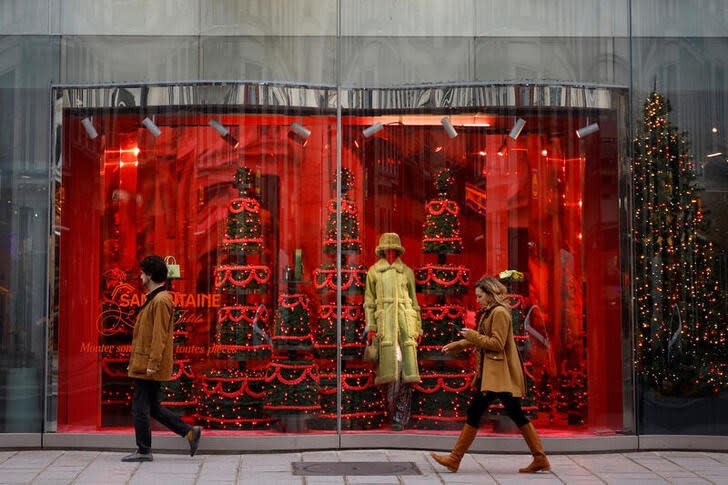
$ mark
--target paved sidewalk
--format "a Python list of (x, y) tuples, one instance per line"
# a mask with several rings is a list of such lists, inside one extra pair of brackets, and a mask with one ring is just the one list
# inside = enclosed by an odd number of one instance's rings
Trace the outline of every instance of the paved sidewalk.
[[(517, 474), (517, 468), (528, 464), (530, 456), (521, 455), (468, 454), (465, 458), (458, 473), (450, 473), (433, 464), (428, 452), (401, 450), (352, 450), (230, 455), (199, 455), (193, 458), (182, 455), (157, 453), (153, 463), (136, 464), (119, 462), (124, 453), (88, 451), (41, 450), (37, 451), (0, 451), (0, 483), (73, 484), (210, 484), (215, 485), (244, 483), (257, 485), (274, 484), (415, 484), (419, 485), (460, 483), (495, 484), (535, 483), (539, 485), (567, 483), (649, 484), (664, 483), (693, 484), (728, 484), (728, 453), (666, 451), (571, 455), (550, 456), (553, 472), (528, 475)], [(293, 476), (291, 464), (295, 461), (312, 462), (337, 461), (411, 461), (416, 463), (423, 475), (393, 476)]]

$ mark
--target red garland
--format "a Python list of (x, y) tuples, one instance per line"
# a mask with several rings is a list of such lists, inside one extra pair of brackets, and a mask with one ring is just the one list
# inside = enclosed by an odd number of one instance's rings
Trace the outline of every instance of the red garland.
[(452, 320), (465, 317), (465, 308), (460, 305), (436, 305), (434, 306), (421, 306), (421, 316), (422, 320), (433, 320), (440, 321), (447, 318)]
[(440, 416), (436, 416), (420, 415), (416, 414), (411, 416), (412, 419), (424, 420), (441, 421), (455, 422), (456, 421), (464, 421), (466, 418), (466, 416), (458, 416), (450, 417)]
[(256, 213), (260, 212), (260, 207), (259, 203), (255, 199), (247, 198), (235, 198), (230, 201), (229, 206), (229, 212), (235, 214), (245, 211)]
[(277, 342), (285, 342), (293, 340), (294, 341), (303, 341), (310, 340), (312, 337), (310, 333), (303, 336), (277, 335), (272, 337), (272, 341)]
[(459, 208), (457, 204), (451, 200), (433, 200), (428, 202), (425, 207), (428, 214), (437, 216), (442, 215), (445, 211), (455, 216), (459, 215)]
[[(360, 305), (342, 305), (342, 319), (352, 321), (359, 321), (363, 319), (363, 307)], [(335, 305), (321, 305), (319, 308), (319, 315), (321, 319), (335, 319), (337, 306)]]
[[(269, 313), (265, 306), (237, 305), (239, 306), (229, 306), (221, 307), (218, 311), (218, 321), (223, 322), (228, 320), (238, 324), (242, 320), (244, 320), (250, 324), (254, 324), (256, 317), (256, 312), (259, 319), (264, 323), (268, 321)], [(260, 312), (257, 311), (260, 307)], [(238, 316), (235, 316), (236, 312)]]
[[(373, 411), (369, 412), (343, 413), (341, 415), (342, 419), (361, 418), (368, 418), (378, 416), (385, 416), (387, 412), (383, 411)], [(318, 415), (319, 418), (328, 419), (336, 419), (337, 415), (335, 414), (322, 414), (324, 413)]]
[(278, 305), (284, 308), (291, 309), (300, 306), (308, 311), (309, 306), (308, 297), (304, 294), (281, 294), (279, 296)]
[[(270, 280), (270, 271), (267, 266), (257, 265), (235, 265), (231, 266), (221, 266), (215, 269), (215, 288), (216, 290), (223, 286), (226, 282), (234, 286), (243, 287), (247, 286), (250, 282), (254, 280), (259, 284), (267, 284)], [(234, 273), (236, 272), (243, 273), (244, 280), (236, 280)]]
[[(342, 269), (342, 291), (345, 291), (354, 286), (358, 288), (364, 288), (367, 270), (363, 269)], [(332, 269), (317, 269), (313, 271), (314, 279), (315, 279), (314, 283), (316, 290), (321, 290), (327, 288), (331, 290), (336, 290), (336, 268)], [(324, 276), (323, 282), (319, 282), (319, 275)]]
[(235, 424), (250, 423), (254, 424), (261, 423), (269, 423), (273, 422), (276, 418), (246, 418), (226, 419), (211, 417), (206, 416), (203, 414), (198, 413), (196, 416), (201, 419), (207, 421), (214, 422), (222, 424)]
[(223, 239), (223, 245), (242, 244), (263, 244), (263, 237), (257, 238), (231, 238), (227, 233)]
[[(350, 239), (346, 239), (342, 238), (341, 243), (342, 241), (342, 246), (348, 244), (357, 244), (361, 245), (362, 243), (361, 239), (356, 238)], [(335, 246), (337, 242), (335, 239), (328, 239), (324, 240), (324, 246)]]
[[(245, 376), (237, 378), (204, 377), (201, 384), (201, 389), (208, 397), (212, 395), (219, 395), (226, 398), (237, 398), (245, 394), (255, 399), (263, 399), (265, 396), (265, 391), (258, 393), (250, 389), (250, 383), (265, 380), (261, 377), (252, 377)], [(235, 391), (224, 391), (223, 386), (223, 382), (234, 383), (240, 383), (240, 388)], [(214, 387), (210, 387), (209, 382), (215, 382)]]
[(110, 377), (124, 377), (128, 376), (128, 372), (124, 369), (120, 371), (116, 371), (109, 368), (108, 364), (128, 364), (129, 359), (119, 358), (102, 358), (102, 368), (104, 373)]
[(270, 350), (270, 346), (268, 344), (252, 345), (244, 345), (226, 344), (216, 343), (216, 349), (218, 350), (218, 354), (232, 354), (240, 351), (244, 351), (255, 352), (261, 350)]
[[(467, 286), (468, 282), (469, 269), (461, 266), (450, 266), (446, 265), (442, 266), (438, 265), (426, 265), (426, 266), (417, 270), (415, 279), (417, 284), (421, 285), (425, 285), (433, 281), (441, 286), (448, 287), (458, 284), (465, 286)], [(442, 279), (436, 275), (436, 271), (441, 271), (454, 272), (455, 274), (452, 280), (448, 281)], [(419, 277), (421, 273), (425, 273), (427, 275), (423, 278)]]
[(163, 406), (170, 407), (181, 407), (192, 406), (197, 404), (197, 401), (193, 400), (194, 401), (163, 401), (159, 403)]
[[(342, 343), (341, 347), (344, 349), (353, 348), (357, 348), (361, 349), (365, 347), (365, 343), (363, 342), (361, 343)], [(314, 346), (316, 349), (323, 350), (336, 349), (336, 344), (331, 344), (315, 343)]]
[[(454, 393), (458, 393), (467, 390), (470, 386), (472, 380), (475, 375), (475, 371), (470, 373), (460, 374), (436, 374), (422, 375), (423, 382), (427, 379), (437, 379), (437, 384), (433, 387), (428, 389), (428, 388), (423, 387), (422, 383), (417, 383), (413, 384), (413, 388), (426, 394), (431, 394), (443, 390)], [(466, 383), (459, 387), (452, 387), (447, 384), (446, 379), (463, 379)]]
[[(315, 364), (298, 365), (292, 364), (284, 364), (275, 362), (271, 362), (268, 366), (276, 369), (275, 371), (264, 378), (266, 383), (271, 383), (277, 378), (278, 382), (288, 385), (297, 385), (304, 381), (307, 376), (318, 384), (320, 381), (315, 369)], [(296, 379), (290, 380), (284, 378), (281, 373), (281, 369), (304, 369), (300, 376)]]
[(266, 410), (270, 410), (274, 411), (279, 410), (293, 410), (306, 411), (310, 410), (311, 411), (321, 409), (321, 405), (304, 406), (282, 405), (274, 405), (267, 403), (262, 407)]
[(463, 238), (459, 237), (450, 237), (446, 238), (442, 237), (430, 237), (424, 236), (423, 239), (423, 243), (430, 242), (461, 242)]
[(174, 365), (178, 365), (178, 371), (171, 376), (169, 380), (172, 381), (179, 379), (183, 375), (191, 379), (194, 379), (194, 374), (191, 368), (187, 371), (185, 364), (189, 364), (190, 360), (185, 358), (184, 360), (180, 360), (174, 361)]
[[(374, 375), (370, 373), (362, 374), (346, 374), (342, 373), (341, 375), (342, 389), (349, 391), (362, 391), (374, 387), (375, 380)], [(326, 373), (319, 376), (322, 379), (336, 380), (336, 374)], [(351, 384), (347, 383), (346, 379), (352, 379), (356, 380), (361, 379), (366, 379), (364, 384)], [(324, 389), (333, 389), (336, 393), (336, 387), (326, 387), (322, 386), (321, 393), (327, 394), (329, 392), (324, 392)]]

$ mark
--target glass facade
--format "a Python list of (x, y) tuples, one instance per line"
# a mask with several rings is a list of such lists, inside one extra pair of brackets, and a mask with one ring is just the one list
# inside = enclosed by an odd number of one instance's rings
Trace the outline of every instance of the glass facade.
[[(151, 253), (174, 257), (182, 273), (172, 283), (177, 310), (175, 378), (165, 388), (165, 402), (189, 420), (223, 435), (272, 434), (389, 433), (396, 414), (389, 387), (374, 384), (380, 370), (363, 360), (367, 271), (376, 265), (381, 234), (396, 232), (404, 248), (403, 263), (414, 271), (413, 297), (424, 332), (414, 354), (422, 381), (411, 386), (405, 435), (457, 430), (464, 420), (474, 356), (444, 356), (437, 349), (474, 321), (472, 285), (483, 274), (500, 275), (512, 297), (515, 333), (525, 365), (528, 391), (523, 406), (546, 437), (634, 434), (725, 434), (727, 275), (724, 213), (726, 181), (724, 44), (728, 34), (722, 2), (705, 0), (690, 7), (679, 1), (541, 2), (403, 2), (398, 8), (384, 1), (231, 2), (89, 2), (5, 2), (0, 8), (0, 181), (2, 216), (0, 432), (111, 433), (129, 428), (129, 386), (125, 369), (131, 327), (142, 296), (137, 261)], [(487, 415), (486, 433), (510, 433), (514, 428), (495, 406)], [(667, 100), (671, 106), (669, 134), (659, 115)]]

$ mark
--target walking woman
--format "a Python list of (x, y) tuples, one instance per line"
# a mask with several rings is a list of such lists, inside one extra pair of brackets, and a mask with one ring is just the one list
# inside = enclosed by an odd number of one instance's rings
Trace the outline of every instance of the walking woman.
[(506, 295), (506, 289), (495, 277), (484, 277), (476, 283), (475, 292), (477, 301), (481, 308), (478, 314), (477, 330), (465, 329), (461, 331), (463, 339), (446, 345), (442, 348), (443, 353), (456, 352), (473, 347), (476, 351), (476, 366), (477, 372), (473, 387), (478, 390), (473, 398), (467, 411), (467, 420), (452, 452), (448, 455), (439, 455), (432, 453), (433, 458), (452, 472), (456, 472), (464, 455), (474, 441), (481, 418), (493, 401), (497, 399), (503, 404), (507, 414), (518, 426), (533, 456), (533, 461), (528, 467), (520, 469), (520, 473), (533, 473), (551, 468), (535, 429), (523, 412), (520, 401), (526, 392), (522, 367), (514, 341), (510, 308)]

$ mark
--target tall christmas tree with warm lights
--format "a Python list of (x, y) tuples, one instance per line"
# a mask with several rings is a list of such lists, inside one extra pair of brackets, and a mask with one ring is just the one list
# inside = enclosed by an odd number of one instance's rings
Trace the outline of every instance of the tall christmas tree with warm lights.
[(668, 99), (653, 91), (643, 105), (643, 116), (634, 145), (632, 165), (634, 185), (634, 207), (633, 232), (635, 255), (634, 287), (637, 330), (637, 360), (644, 382), (664, 394), (695, 394), (719, 391), (728, 387), (728, 346), (726, 342), (727, 325), (717, 282), (713, 269), (714, 261), (712, 244), (704, 238), (705, 221), (695, 180), (695, 168), (685, 134), (680, 132), (667, 120), (671, 109)]

